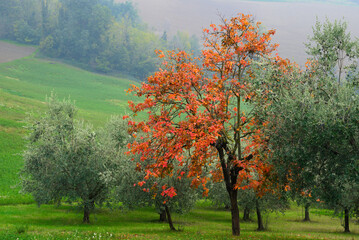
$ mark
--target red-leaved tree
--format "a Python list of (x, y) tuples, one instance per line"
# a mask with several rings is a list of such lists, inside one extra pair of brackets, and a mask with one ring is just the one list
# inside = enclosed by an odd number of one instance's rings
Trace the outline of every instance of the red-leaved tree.
[[(259, 105), (267, 104), (266, 98), (254, 90), (255, 73), (252, 68), (253, 62), (267, 56), (277, 47), (269, 43), (271, 38), (275, 31), (260, 32), (260, 23), (255, 23), (249, 15), (240, 14), (228, 20), (222, 18), (222, 24), (217, 26), (212, 24), (209, 29), (204, 29), (206, 37), (201, 59), (194, 59), (188, 54), (182, 51), (178, 52), (172, 51), (165, 54), (158, 50), (159, 57), (164, 59), (161, 68), (155, 73), (140, 87), (133, 86), (129, 91), (145, 100), (137, 105), (130, 101), (130, 109), (136, 114), (143, 111), (148, 113), (148, 119), (144, 121), (129, 121), (131, 134), (142, 132), (136, 140), (128, 146), (133, 154), (140, 154), (143, 164), (138, 164), (138, 169), (146, 172), (145, 182), (149, 177), (161, 178), (172, 175), (191, 178), (193, 188), (202, 185), (206, 195), (206, 182), (210, 180), (217, 181), (223, 180), (231, 202), (232, 228), (232, 235), (240, 235), (239, 212), (237, 201), (237, 193), (240, 188), (249, 187), (256, 188), (258, 192), (264, 187), (263, 180), (268, 173), (269, 169), (263, 158), (264, 154), (256, 154), (265, 148), (266, 141), (261, 132), (263, 124), (254, 114)], [(176, 190), (170, 186), (165, 186), (161, 195), (169, 197), (176, 195)], [(188, 167), (188, 173), (174, 171), (176, 165)], [(205, 170), (209, 166), (218, 166), (209, 176)], [(153, 163), (147, 164), (146, 159), (156, 159)], [(247, 185), (243, 186), (242, 180), (246, 180)]]

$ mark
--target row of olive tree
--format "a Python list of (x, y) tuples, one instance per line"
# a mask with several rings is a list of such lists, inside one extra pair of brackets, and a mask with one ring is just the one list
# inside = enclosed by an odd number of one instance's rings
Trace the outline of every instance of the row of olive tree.
[(266, 73), (276, 77), (276, 85), (272, 85), (270, 98), (274, 103), (261, 114), (265, 119), (270, 119), (266, 134), (268, 135), (270, 148), (273, 152), (272, 162), (290, 189), (294, 196), (305, 204), (306, 212), (306, 220), (310, 220), (308, 209), (311, 204), (319, 202), (339, 213), (343, 211), (345, 232), (349, 232), (349, 215), (358, 212), (359, 149), (359, 106), (358, 81), (359, 41), (351, 39), (350, 34), (346, 32), (346, 24), (338, 21), (331, 23), (327, 20), (324, 24), (317, 22), (313, 29), (313, 35), (307, 45), (307, 51), (311, 58), (308, 62), (306, 71), (301, 71), (293, 65), (285, 69), (274, 69)]
[[(94, 210), (95, 205), (109, 204), (116, 205), (120, 202), (124, 208), (133, 209), (153, 205), (160, 216), (160, 221), (167, 221), (171, 229), (175, 230), (171, 216), (171, 212), (183, 213), (188, 212), (199, 198), (199, 192), (192, 188), (188, 177), (180, 178), (173, 176), (169, 176), (144, 183), (145, 173), (140, 169), (136, 169), (140, 161), (138, 157), (131, 159), (127, 153), (127, 144), (134, 140), (127, 132), (128, 125), (121, 117), (112, 117), (106, 126), (98, 131), (94, 131), (92, 127), (76, 119), (76, 108), (69, 100), (59, 101), (54, 94), (48, 98), (48, 109), (41, 118), (30, 118), (28, 142), (27, 149), (24, 153), (25, 166), (22, 172), (22, 182), (24, 191), (32, 194), (39, 205), (50, 203), (60, 204), (62, 201), (79, 203), (83, 208), (84, 213), (83, 222), (90, 223), (90, 212)], [(284, 210), (287, 206), (287, 202), (273, 194), (267, 194), (263, 197), (258, 197), (252, 189), (247, 189), (238, 195), (240, 205), (244, 210), (244, 220), (250, 220), (249, 215), (253, 209), (257, 212), (258, 230), (265, 230), (262, 217), (263, 211)], [(222, 205), (229, 206), (231, 202), (225, 197), (226, 191), (221, 183), (214, 183), (210, 188), (209, 198), (218, 206)], [(177, 191), (175, 196), (170, 198), (162, 195), (162, 186), (174, 186)], [(183, 175), (188, 174), (186, 167), (181, 167), (176, 170), (181, 171)]]
[(152, 187), (151, 190), (142, 183), (145, 174), (136, 170), (136, 164), (139, 159), (133, 160), (125, 154), (127, 150), (127, 144), (131, 142), (132, 138), (127, 132), (127, 125), (123, 119), (118, 117), (113, 117), (104, 128), (97, 131), (75, 118), (76, 110), (73, 104), (69, 101), (57, 101), (56, 96), (52, 95), (48, 100), (48, 109), (40, 119), (31, 119), (29, 126), (28, 147), (24, 154), (25, 163), (22, 175), (23, 190), (32, 194), (39, 205), (46, 203), (59, 203), (64, 200), (70, 202), (76, 202), (83, 206), (84, 212), (83, 222), (88, 223), (90, 219), (90, 213), (96, 205), (100, 205), (105, 202), (115, 205), (121, 202), (122, 206), (130, 209), (147, 206), (155, 206), (163, 222), (167, 219), (172, 230), (174, 228), (171, 218), (171, 211), (183, 213), (191, 209), (197, 198), (196, 192), (190, 188), (189, 180), (169, 177), (160, 180), (159, 185), (175, 185), (178, 190), (177, 196), (170, 199), (162, 196), (160, 189)]

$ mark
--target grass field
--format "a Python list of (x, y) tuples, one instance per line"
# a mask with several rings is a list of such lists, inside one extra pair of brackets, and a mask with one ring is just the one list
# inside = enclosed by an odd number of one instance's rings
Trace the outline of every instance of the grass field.
[(256, 222), (241, 222), (241, 237), (231, 237), (231, 231), (230, 212), (199, 205), (191, 213), (184, 215), (174, 215), (175, 226), (181, 231), (171, 232), (167, 224), (158, 222), (158, 215), (153, 208), (145, 208), (135, 211), (125, 212), (118, 210), (100, 209), (91, 215), (91, 224), (81, 224), (82, 211), (75, 206), (63, 206), (57, 207), (49, 205), (44, 205), (39, 208), (35, 205), (0, 206), (0, 239), (125, 239), (359, 239), (359, 225), (350, 224), (352, 233), (344, 234), (338, 218), (315, 214), (311, 214), (312, 222), (302, 222), (302, 209), (294, 206), (284, 214), (269, 213), (265, 217), (268, 222), (268, 231), (260, 232), (256, 231)]
[(134, 82), (128, 80), (96, 74), (66, 65), (60, 63), (32, 58), (29, 58), (12, 61), (12, 62), (0, 64), (0, 89), (9, 94), (35, 100), (41, 102), (45, 101), (45, 96), (50, 94), (53, 90), (60, 99), (69, 97), (76, 102), (76, 106), (80, 109), (80, 115), (84, 118), (96, 124), (100, 124), (111, 115), (116, 114), (123, 114), (127, 108), (127, 102), (132, 96), (126, 94), (125, 90), (129, 88), (130, 84), (134, 84)]
[(96, 126), (102, 126), (113, 114), (123, 114), (128, 112), (127, 103), (132, 96), (127, 94), (125, 90), (129, 88), (130, 84), (135, 84), (135, 82), (123, 79), (96, 74), (86, 71), (64, 64), (36, 58), (30, 56), (25, 58), (5, 63), (0, 63), (0, 204), (27, 203), (33, 202), (31, 197), (19, 193), (18, 178), (18, 173), (22, 166), (22, 160), (21, 153), (24, 149), (25, 143), (24, 137), (26, 134), (24, 126), (29, 113), (37, 115), (46, 110), (46, 96), (50, 95), (52, 91), (61, 99), (70, 97), (75, 103), (78, 110), (78, 118), (82, 119)]

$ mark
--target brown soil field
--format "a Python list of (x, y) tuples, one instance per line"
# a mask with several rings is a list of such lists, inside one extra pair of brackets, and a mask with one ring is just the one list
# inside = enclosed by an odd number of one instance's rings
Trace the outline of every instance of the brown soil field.
[(0, 63), (7, 62), (14, 60), (31, 55), (36, 49), (33, 47), (24, 46), (20, 46), (5, 42), (0, 41)]

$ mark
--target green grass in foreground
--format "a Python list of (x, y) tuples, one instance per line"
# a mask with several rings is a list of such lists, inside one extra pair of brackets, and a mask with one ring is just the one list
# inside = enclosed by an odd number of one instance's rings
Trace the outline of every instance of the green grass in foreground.
[(241, 237), (231, 237), (231, 230), (230, 212), (206, 207), (198, 207), (190, 213), (185, 215), (174, 215), (175, 226), (182, 230), (177, 232), (171, 232), (167, 224), (158, 222), (158, 215), (153, 208), (145, 208), (129, 212), (122, 212), (118, 210), (98, 209), (91, 217), (92, 224), (81, 224), (82, 210), (73, 206), (65, 206), (57, 207), (49, 205), (44, 205), (39, 208), (35, 205), (21, 205), (0, 206), (0, 239), (120, 239), (359, 239), (359, 226), (351, 223), (351, 234), (344, 234), (339, 219), (325, 216), (311, 214), (312, 222), (302, 222), (301, 209), (295, 206), (285, 214), (269, 214), (266, 218), (269, 223), (269, 230), (262, 232), (255, 231), (257, 222), (241, 223)]

